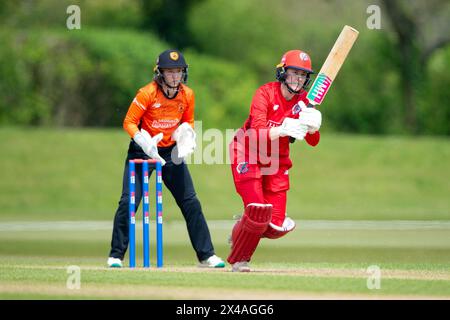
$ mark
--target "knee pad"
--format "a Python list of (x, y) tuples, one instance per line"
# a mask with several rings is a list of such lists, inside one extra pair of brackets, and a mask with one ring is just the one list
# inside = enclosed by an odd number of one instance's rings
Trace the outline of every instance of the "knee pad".
[(270, 221), (272, 212), (272, 205), (268, 204), (249, 203), (246, 208), (242, 219), (234, 226), (232, 234), (232, 245), (231, 252), (227, 260), (232, 264), (243, 261), (250, 261), (251, 257), (256, 249), (262, 234), (265, 232)]
[(269, 223), (267, 228), (263, 234), (262, 236), (266, 238), (272, 239), (276, 239), (281, 237), (285, 235), (295, 229), (296, 225), (296, 224), (293, 220), (288, 217), (286, 217), (281, 227), (273, 224), (274, 223)]

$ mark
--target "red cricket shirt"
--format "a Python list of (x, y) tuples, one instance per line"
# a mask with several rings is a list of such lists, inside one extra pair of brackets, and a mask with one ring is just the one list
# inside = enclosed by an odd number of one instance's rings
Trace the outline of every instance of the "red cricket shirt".
[[(269, 137), (269, 131), (271, 127), (280, 126), (286, 117), (297, 119), (301, 116), (301, 108), (298, 102), (303, 101), (306, 105), (309, 103), (306, 90), (296, 95), (288, 102), (282, 95), (280, 82), (270, 82), (258, 88), (252, 100), (249, 116), (242, 127), (236, 134), (233, 141), (230, 146), (231, 150), (232, 162), (237, 163), (244, 161), (252, 163), (252, 159), (257, 161), (259, 166), (266, 166), (274, 161), (279, 163), (279, 166), (288, 169), (292, 166), (292, 162), (289, 156), (289, 137), (280, 137), (277, 142), (278, 148)], [(306, 133), (305, 140), (309, 145), (313, 146), (317, 145), (320, 139), (320, 133), (318, 131), (313, 134)]]

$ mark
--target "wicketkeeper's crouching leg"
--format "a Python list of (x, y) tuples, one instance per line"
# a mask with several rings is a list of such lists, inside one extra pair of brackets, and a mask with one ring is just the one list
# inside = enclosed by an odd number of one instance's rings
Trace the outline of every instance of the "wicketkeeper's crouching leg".
[(233, 229), (231, 239), (231, 252), (227, 260), (231, 264), (233, 265), (233, 271), (242, 272), (246, 272), (250, 271), (248, 263), (257, 247), (262, 236), (267, 229), (271, 220), (272, 210), (272, 204), (251, 203), (246, 206), (245, 211), (240, 221), (237, 222)]

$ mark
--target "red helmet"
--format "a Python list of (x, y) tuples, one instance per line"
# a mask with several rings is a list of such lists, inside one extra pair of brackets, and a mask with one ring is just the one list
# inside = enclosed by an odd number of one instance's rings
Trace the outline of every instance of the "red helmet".
[[(286, 69), (290, 68), (300, 70), (307, 72), (307, 80), (304, 85), (302, 89), (306, 89), (309, 84), (310, 80), (310, 75), (314, 73), (309, 55), (301, 50), (290, 50), (283, 55), (280, 62), (276, 67), (276, 79), (281, 82), (284, 82), (286, 79)], [(290, 89), (288, 85), (288, 91)]]
[(308, 54), (307, 53), (300, 50), (290, 50), (283, 55), (281, 59), (280, 64), (277, 65), (277, 67), (291, 68), (305, 71), (309, 73), (313, 73), (311, 60)]

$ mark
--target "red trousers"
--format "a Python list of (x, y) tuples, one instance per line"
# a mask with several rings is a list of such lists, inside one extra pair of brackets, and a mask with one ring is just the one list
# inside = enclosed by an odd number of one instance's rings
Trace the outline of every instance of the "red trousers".
[(289, 188), (289, 184), (288, 167), (280, 167), (275, 174), (267, 175), (261, 175), (261, 168), (256, 164), (241, 163), (237, 164), (236, 163), (231, 165), (236, 190), (243, 200), (244, 208), (250, 203), (255, 203), (272, 204), (273, 208), (271, 222), (278, 226), (282, 226), (284, 220), (286, 215), (287, 191)]

